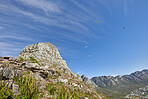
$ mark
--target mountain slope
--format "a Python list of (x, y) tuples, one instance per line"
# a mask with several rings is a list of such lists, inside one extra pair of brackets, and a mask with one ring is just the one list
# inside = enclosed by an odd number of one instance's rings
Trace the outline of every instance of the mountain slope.
[(137, 98), (148, 99), (148, 86), (144, 86), (146, 87), (141, 87), (135, 90), (131, 91), (132, 92), (124, 97), (129, 98), (131, 99), (132, 98)]
[(138, 88), (143, 87), (146, 85), (147, 85), (148, 81), (148, 70), (144, 69), (146, 70), (141, 71), (137, 71), (133, 73), (129, 74), (131, 75), (115, 76), (117, 77), (110, 76), (106, 76), (94, 77), (90, 79), (95, 83), (95, 84), (104, 89), (107, 89), (113, 92), (114, 95), (121, 94), (123, 96), (124, 96), (129, 93), (129, 92)]

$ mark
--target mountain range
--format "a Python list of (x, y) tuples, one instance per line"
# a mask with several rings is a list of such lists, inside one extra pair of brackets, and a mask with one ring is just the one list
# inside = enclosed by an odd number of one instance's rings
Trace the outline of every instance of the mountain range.
[[(93, 81), (97, 86), (100, 87), (102, 90), (98, 90), (99, 92), (103, 92), (105, 94), (115, 99), (119, 99), (119, 98), (128, 98), (128, 97), (125, 97), (126, 95), (130, 94), (132, 91), (137, 90), (138, 88), (140, 88), (140, 87), (145, 87), (148, 84), (148, 69), (146, 69), (141, 71), (137, 71), (128, 75), (123, 75), (123, 76), (120, 76), (120, 75), (114, 77), (113, 76), (98, 76), (98, 77), (94, 77), (89, 80)], [(136, 97), (139, 97), (140, 95)], [(101, 91), (104, 90), (104, 91)], [(106, 91), (104, 92), (104, 91)], [(94, 86), (94, 85), (93, 85)]]

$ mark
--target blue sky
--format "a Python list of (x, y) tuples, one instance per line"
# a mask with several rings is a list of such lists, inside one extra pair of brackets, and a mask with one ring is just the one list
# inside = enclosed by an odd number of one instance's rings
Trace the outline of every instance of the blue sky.
[[(147, 7), (148, 1), (146, 0), (96, 0), (12, 0), (1, 0), (0, 5), (0, 56), (5, 56), (7, 55), (17, 57), (18, 53), (27, 45), (34, 44), (40, 42), (49, 42), (57, 46), (64, 60), (66, 60), (69, 67), (73, 72), (80, 74), (85, 74), (89, 77), (105, 75), (121, 75), (130, 73), (138, 70), (147, 69), (148, 67), (148, 12), (147, 14), (148, 5)], [(127, 27), (124, 29), (122, 28)]]

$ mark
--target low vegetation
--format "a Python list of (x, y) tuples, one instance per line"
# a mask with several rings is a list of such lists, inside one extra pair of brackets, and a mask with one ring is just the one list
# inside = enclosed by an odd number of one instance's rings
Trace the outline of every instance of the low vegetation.
[(22, 62), (27, 61), (27, 60), (21, 57), (18, 59), (21, 63)]
[(39, 96), (39, 92), (40, 94), (38, 87), (39, 84), (37, 83), (35, 79), (34, 79), (30, 76), (27, 75), (23, 78), (21, 78), (17, 79), (19, 78), (14, 78), (14, 80), (15, 84), (19, 85), (19, 88), (20, 94), (15, 96), (17, 99), (22, 99), (20, 98), (27, 99), (33, 99), (31, 98), (37, 99)]
[[(27, 61), (29, 63), (35, 63), (39, 64), (37, 60), (32, 57), (28, 60), (21, 58), (18, 60), (10, 60), (6, 59), (2, 60), (0, 64), (1, 64), (0, 77), (0, 99), (46, 99), (79, 99), (82, 97), (86, 97), (90, 99), (100, 99), (98, 98), (100, 94), (93, 90), (87, 85), (72, 75), (68, 74), (66, 70), (57, 68), (55, 67), (51, 67), (47, 69), (29, 68), (24, 68), (25, 66), (25, 62), (23, 61)], [(100, 97), (104, 97), (103, 95)]]
[(36, 63), (40, 65), (38, 61), (32, 57), (30, 57), (30, 61), (33, 63)]
[(54, 99), (56, 96), (56, 99), (80, 99), (80, 97), (88, 97), (90, 99), (96, 99), (96, 97), (90, 93), (89, 92), (85, 92), (81, 90), (77, 89), (73, 89), (71, 86), (71, 88), (64, 85), (64, 83), (60, 82), (56, 82), (58, 83), (54, 84), (50, 82), (49, 81), (46, 85), (46, 87), (44, 91), (40, 90), (39, 88), (40, 84), (38, 83), (37, 82), (33, 77), (28, 75), (27, 70), (24, 74), (24, 77), (19, 77), (21, 78), (16, 77), (12, 80), (15, 82), (13, 83), (19, 86), (18, 91), (19, 89), (19, 93), (15, 94), (13, 94), (13, 91), (6, 87), (6, 84), (3, 84), (1, 80), (0, 87), (0, 99), (14, 99), (12, 98), (19, 99), (39, 99), (41, 97), (45, 98), (44, 93), (45, 90), (47, 91), (49, 96), (53, 96), (55, 97), (50, 99)]
[(6, 85), (6, 83), (2, 83), (5, 81), (0, 81), (0, 99), (13, 99), (11, 98), (20, 99), (38, 99), (40, 97), (40, 93), (41, 93), (38, 88), (38, 84), (39, 85), (36, 81), (37, 80), (35, 80), (31, 77), (27, 75), (25, 77), (21, 78), (16, 78), (16, 77), (13, 79), (14, 83), (15, 84), (19, 86), (18, 91), (19, 89), (19, 93), (17, 94), (13, 94), (12, 90), (9, 89)]
[(8, 99), (6, 98), (11, 99), (12, 97), (12, 90), (8, 89), (10, 88), (5, 87), (6, 85), (7, 84), (1, 81), (0, 82), (0, 99)]
[(88, 92), (82, 92), (84, 91), (77, 89), (79, 90), (73, 89), (75, 90), (68, 88), (70, 87), (66, 87), (63, 83), (59, 82), (56, 84), (54, 84), (50, 83), (46, 84), (46, 90), (48, 91), (49, 95), (54, 95), (58, 98), (56, 99), (80, 99), (80, 97), (89, 97), (89, 99), (96, 99), (96, 97)]

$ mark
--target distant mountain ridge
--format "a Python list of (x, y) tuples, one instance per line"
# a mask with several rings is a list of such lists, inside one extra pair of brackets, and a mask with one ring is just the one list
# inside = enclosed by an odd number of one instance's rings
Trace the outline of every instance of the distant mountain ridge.
[(117, 86), (122, 83), (125, 82), (125, 83), (128, 82), (133, 82), (137, 83), (140, 82), (141, 84), (141, 82), (145, 83), (148, 82), (148, 69), (147, 69), (140, 71), (136, 71), (136, 72), (129, 74), (131, 75), (116, 76), (115, 77), (111, 76), (103, 76), (95, 77), (91, 78), (92, 81), (100, 87), (107, 88), (111, 86)]
[(114, 95), (114, 92), (119, 94), (120, 92), (123, 96), (126, 95), (132, 91), (141, 87), (143, 87), (147, 85), (148, 83), (148, 69), (145, 69), (141, 71), (137, 71), (128, 75), (118, 76), (112, 77), (114, 76), (100, 76), (91, 78), (91, 79), (97, 86), (102, 88), (105, 89), (112, 91)]

